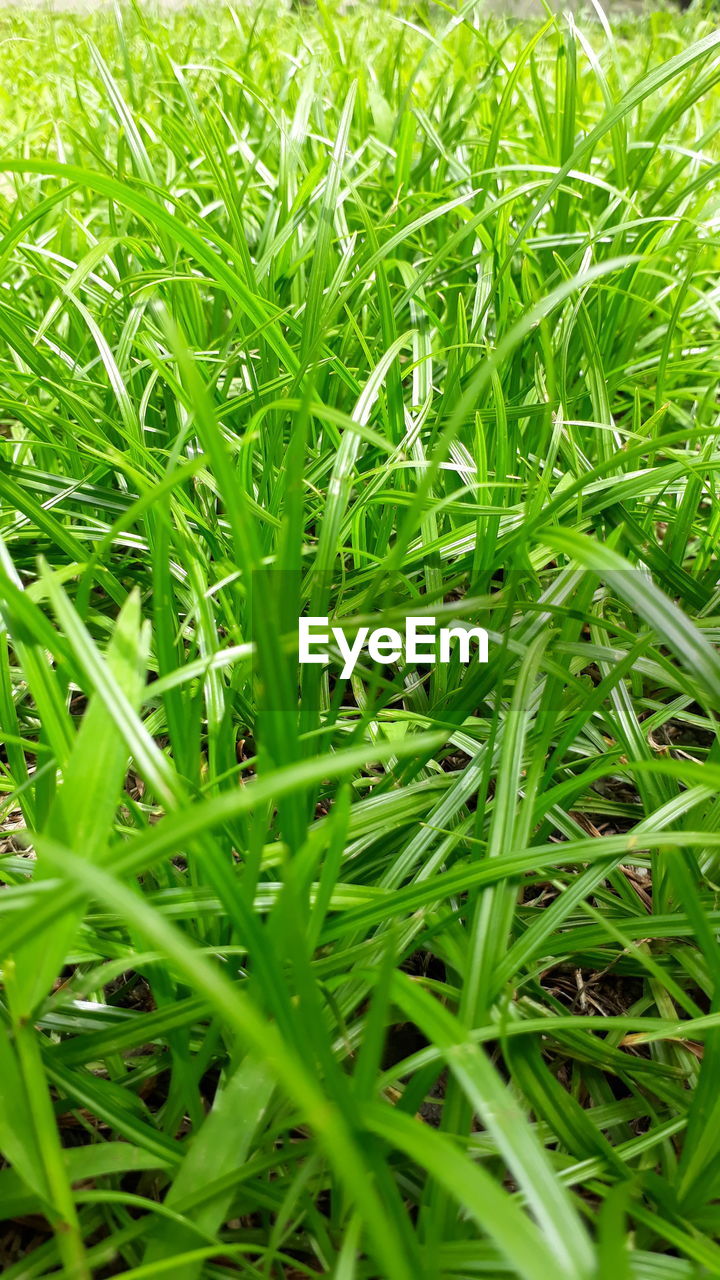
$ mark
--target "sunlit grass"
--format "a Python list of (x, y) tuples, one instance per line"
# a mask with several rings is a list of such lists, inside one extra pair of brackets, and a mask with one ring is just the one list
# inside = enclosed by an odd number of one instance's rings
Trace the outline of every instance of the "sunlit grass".
[[(85, 17), (3, 14), (0, 187), (0, 725), (3, 1023), (0, 1051), (0, 1233), (6, 1277), (335, 1277), (340, 1280), (494, 1276), (659, 1280), (719, 1275), (720, 1083), (720, 915), (718, 485), (720, 32), (703, 16), (662, 14), (609, 26), (597, 17), (503, 25), (481, 9), (382, 4), (106, 12)], [(490, 663), (417, 672), (362, 664), (348, 682), (293, 664), (291, 640), (303, 607), (354, 624), (388, 611), (468, 617), (490, 630)]]

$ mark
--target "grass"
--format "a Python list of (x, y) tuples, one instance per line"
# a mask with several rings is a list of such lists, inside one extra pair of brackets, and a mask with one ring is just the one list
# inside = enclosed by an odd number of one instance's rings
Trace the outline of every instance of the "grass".
[[(44, 1276), (381, 1279), (674, 1280), (720, 1274), (720, 914), (718, 485), (720, 33), (700, 11), (623, 20), (550, 18), (512, 26), (463, 7), (378, 5), (106, 11), (88, 16), (4, 12), (0, 216), (0, 714), (2, 1035), (0, 1042), (1, 1237), (6, 1280)], [(490, 664), (414, 671), (366, 665), (347, 682), (293, 662), (292, 634), (304, 606), (355, 625), (384, 611), (470, 617), (491, 631)]]

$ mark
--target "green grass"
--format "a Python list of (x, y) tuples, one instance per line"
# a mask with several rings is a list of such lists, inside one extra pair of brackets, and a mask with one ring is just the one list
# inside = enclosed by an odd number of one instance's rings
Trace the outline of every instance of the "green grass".
[[(720, 824), (718, 504), (720, 32), (699, 12), (618, 21), (548, 19), (512, 26), (465, 8), (381, 5), (108, 12), (82, 17), (3, 13), (0, 169), (0, 719), (2, 1024), (0, 1043), (0, 1245), (6, 1280), (44, 1276), (388, 1280), (517, 1276), (527, 1280), (675, 1280), (720, 1274)], [(489, 666), (362, 670), (345, 683), (304, 667), (299, 710), (291, 638), (303, 606), (353, 625), (386, 609), (475, 619), (492, 633)]]

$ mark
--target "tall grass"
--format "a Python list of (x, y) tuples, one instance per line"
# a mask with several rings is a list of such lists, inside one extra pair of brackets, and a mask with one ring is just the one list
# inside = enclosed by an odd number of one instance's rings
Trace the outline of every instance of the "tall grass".
[[(3, 15), (0, 186), (0, 612), (2, 1014), (0, 1132), (4, 1277), (333, 1277), (669, 1280), (720, 1274), (720, 913), (718, 487), (720, 33), (701, 16), (661, 14), (610, 27), (603, 15), (504, 26), (472, 3), (463, 6), (375, 5), (107, 11), (80, 19), (34, 12)], [(489, 666), (361, 669), (348, 682), (293, 665), (292, 632), (304, 606), (356, 623), (386, 608), (479, 620), (492, 634)]]

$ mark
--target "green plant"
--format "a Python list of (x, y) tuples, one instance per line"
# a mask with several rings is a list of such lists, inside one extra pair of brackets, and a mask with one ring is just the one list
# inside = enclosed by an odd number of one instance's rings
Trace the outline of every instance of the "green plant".
[[(719, 35), (705, 18), (663, 14), (619, 24), (549, 18), (540, 26), (486, 21), (477, 5), (409, 7), (387, 0), (379, 6), (97, 12), (86, 16), (4, 13), (0, 237), (0, 534), (0, 783), (8, 844), (2, 855), (1, 1193), (6, 1277), (375, 1277), (676, 1278), (718, 1274), (720, 984), (716, 890), (720, 828), (717, 488)], [(305, 668), (299, 709), (291, 640), (302, 606), (355, 622), (386, 609), (478, 618), (492, 635), (489, 665), (438, 667), (423, 677), (363, 664), (346, 683)]]

